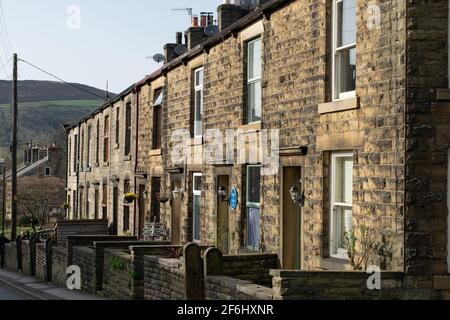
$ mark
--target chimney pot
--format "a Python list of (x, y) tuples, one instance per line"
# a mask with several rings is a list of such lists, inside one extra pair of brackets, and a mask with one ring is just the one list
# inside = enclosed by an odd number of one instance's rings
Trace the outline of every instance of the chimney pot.
[(182, 45), (182, 36), (183, 38), (182, 32), (177, 32), (176, 35), (176, 44), (180, 45), (181, 43)]

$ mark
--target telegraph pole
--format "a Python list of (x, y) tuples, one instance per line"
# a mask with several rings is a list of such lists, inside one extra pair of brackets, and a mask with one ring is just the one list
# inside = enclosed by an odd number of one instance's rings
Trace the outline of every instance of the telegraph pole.
[(17, 67), (18, 59), (17, 54), (14, 54), (13, 59), (13, 72), (12, 95), (12, 144), (11, 148), (12, 156), (12, 173), (11, 178), (12, 190), (11, 213), (11, 241), (15, 241), (17, 236), (17, 121), (17, 113), (18, 109), (17, 104), (17, 77), (18, 79)]

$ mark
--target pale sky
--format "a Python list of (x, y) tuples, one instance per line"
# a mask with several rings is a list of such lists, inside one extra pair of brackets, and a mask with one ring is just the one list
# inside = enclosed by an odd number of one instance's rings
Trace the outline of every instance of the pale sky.
[[(167, 0), (163, 1), (147, 0), (1, 0), (3, 7), (12, 50), (18, 53), (19, 57), (32, 63), (70, 82), (82, 83), (104, 89), (108, 78), (110, 91), (118, 93), (158, 68), (158, 64), (145, 57), (163, 52), (163, 44), (174, 41), (176, 31), (184, 31), (189, 25), (189, 17), (187, 11), (172, 12), (171, 8), (193, 8), (194, 14), (204, 11), (217, 13), (217, 6), (223, 2), (219, 0)], [(54, 80), (22, 63), (19, 66), (19, 80)], [(5, 41), (5, 45), (0, 44), (1, 67), (12, 55)], [(13, 74), (9, 65), (0, 71), (0, 81)], [(80, 12), (80, 29), (77, 29), (76, 11), (66, 12), (73, 7)], [(3, 26), (0, 36), (2, 40), (6, 39)]]

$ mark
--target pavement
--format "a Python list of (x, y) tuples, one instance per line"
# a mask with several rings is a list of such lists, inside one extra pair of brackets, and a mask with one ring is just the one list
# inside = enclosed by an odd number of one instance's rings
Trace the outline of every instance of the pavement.
[(1, 269), (0, 270), (0, 300), (79, 300), (105, 300), (105, 299), (97, 296), (91, 295), (81, 291), (70, 290), (62, 287), (58, 287), (47, 282), (37, 280), (37, 279), (20, 274)]

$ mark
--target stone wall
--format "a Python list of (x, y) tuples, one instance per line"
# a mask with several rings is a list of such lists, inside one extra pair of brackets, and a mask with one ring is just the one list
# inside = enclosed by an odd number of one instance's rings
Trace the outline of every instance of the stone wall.
[(30, 241), (28, 240), (22, 240), (21, 245), (22, 243), (22, 272), (24, 275), (31, 276), (32, 274), (32, 256), (31, 258), (32, 251), (30, 245)]
[(92, 247), (73, 247), (73, 265), (79, 266), (81, 270), (81, 289), (89, 293), (95, 294), (96, 290), (96, 279), (95, 274), (96, 260), (95, 249)]
[(121, 250), (109, 249), (105, 249), (104, 251), (103, 286), (102, 295), (108, 298), (122, 300), (128, 300), (133, 299), (132, 288), (133, 267), (132, 258), (130, 254)]
[(383, 272), (381, 275), (381, 290), (369, 290), (366, 283), (369, 276), (366, 272), (354, 272), (304, 271), (291, 271), (273, 270), (271, 273), (273, 277), (273, 292), (275, 300), (346, 300), (399, 299), (403, 299), (403, 273)]
[(57, 226), (56, 233), (58, 245), (65, 246), (67, 241), (68, 237), (73, 236), (90, 236), (95, 235), (102, 236), (100, 235), (108, 236), (108, 220), (89, 220), (91, 221), (83, 220), (77, 220), (75, 221), (59, 221)]
[(246, 280), (258, 284), (271, 287), (272, 283), (272, 277), (270, 274), (270, 269), (279, 269), (279, 264), (278, 255), (274, 254), (246, 254), (242, 255), (226, 255), (222, 257), (223, 269), (223, 275), (228, 276), (242, 280)]
[(65, 247), (52, 246), (51, 251), (52, 266), (51, 264), (52, 271), (52, 283), (61, 286), (66, 286), (67, 274), (66, 275), (68, 265), (67, 262), (67, 251)]
[(5, 244), (5, 268), (11, 271), (13, 271), (17, 272), (18, 271), (17, 258), (17, 250), (16, 243), (13, 242)]
[(241, 280), (235, 278), (224, 276), (207, 276), (205, 283), (205, 292), (206, 300), (272, 300), (272, 289), (258, 285), (249, 281)]
[(183, 300), (185, 296), (184, 278), (184, 274), (181, 260), (173, 258), (163, 258), (156, 256), (144, 256), (144, 296), (146, 300)]
[(36, 278), (39, 280), (43, 281), (47, 281), (47, 271), (46, 244), (44, 243), (39, 243), (37, 244), (36, 245)]

